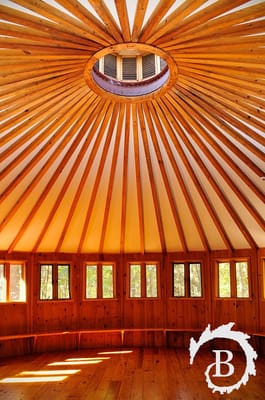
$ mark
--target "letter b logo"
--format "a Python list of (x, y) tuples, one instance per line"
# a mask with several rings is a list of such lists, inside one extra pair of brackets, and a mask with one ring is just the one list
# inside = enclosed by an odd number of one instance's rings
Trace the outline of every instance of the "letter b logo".
[[(216, 366), (215, 371), (214, 377), (226, 377), (231, 376), (234, 372), (234, 366), (229, 362), (231, 361), (233, 357), (233, 353), (231, 351), (227, 350), (214, 350), (212, 351), (216, 354), (215, 355), (216, 362), (209, 365), (209, 371), (212, 367)], [(221, 364), (223, 364), (227, 366), (228, 368), (228, 372), (226, 373), (222, 373), (221, 370)], [(227, 357), (225, 360), (221, 360), (221, 353), (226, 353)]]

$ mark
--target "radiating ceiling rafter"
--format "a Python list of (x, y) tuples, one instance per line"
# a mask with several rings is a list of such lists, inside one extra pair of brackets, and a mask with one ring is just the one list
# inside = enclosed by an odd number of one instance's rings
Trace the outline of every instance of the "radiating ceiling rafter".
[[(53, 98), (59, 98), (62, 93), (66, 99), (70, 93), (74, 91), (78, 92), (80, 90), (85, 91), (81, 82), (77, 83), (75, 78), (74, 87), (73, 85), (73, 81), (68, 83), (64, 81), (64, 86), (62, 83), (59, 87), (59, 83), (57, 80), (55, 85), (51, 85), (51, 84), (43, 89), (39, 86), (39, 90), (29, 96), (24, 96), (24, 103), (22, 100), (23, 98), (14, 102), (8, 107), (9, 104), (3, 104), (3, 107), (6, 108), (0, 115), (0, 120), (7, 120), (14, 115), (20, 115), (24, 116), (24, 120), (27, 120), (31, 110), (37, 107), (45, 101), (49, 102)], [(25, 102), (27, 102), (27, 107), (25, 107)]]
[(99, 1), (95, 0), (88, 0), (91, 5), (102, 20), (107, 29), (111, 33), (113, 37), (117, 42), (121, 42), (123, 41), (122, 34), (118, 25), (110, 11), (104, 1), (97, 2)]
[[(73, 123), (75, 122), (77, 127), (83, 121), (80, 117), (80, 121), (76, 121), (76, 115), (80, 115), (80, 111), (87, 110), (87, 106), (93, 101), (97, 101), (92, 94), (90, 102), (83, 94), (83, 103), (80, 99), (76, 100), (76, 92), (75, 95), (75, 101), (69, 102), (69, 107), (72, 107), (68, 114), (68, 118), (67, 122), (63, 116), (55, 120), (53, 113), (50, 118), (53, 121), (50, 125), (48, 117), (45, 124), (41, 123), (34, 127), (31, 132), (27, 132), (27, 136), (22, 138), (27, 141), (33, 135), (38, 135), (36, 139), (32, 142), (14, 159), (7, 166), (0, 174), (1, 179), (18, 165), (23, 163), (24, 165), (22, 170), (17, 174), (15, 178), (8, 186), (0, 196), (0, 203), (4, 201), (8, 196), (17, 186), (30, 172), (45, 156), (55, 145), (60, 140), (61, 140)], [(44, 142), (45, 143), (30, 161), (27, 165), (25, 162), (27, 156), (34, 152), (35, 148), (39, 148), (40, 144)], [(67, 142), (71, 136), (69, 135), (66, 141)], [(38, 134), (43, 128), (44, 130), (40, 134)], [(45, 142), (45, 141), (48, 136), (49, 140)], [(44, 124), (46, 128), (44, 128)]]
[[(261, 4), (251, 6), (247, 8), (233, 12), (233, 11), (226, 15), (222, 15), (212, 19), (208, 18), (203, 24), (192, 24), (195, 25), (186, 31), (188, 32), (172, 36), (172, 32), (169, 33), (160, 37), (160, 39), (155, 41), (155, 43), (163, 48), (168, 44), (173, 47), (174, 45), (178, 50), (178, 44), (182, 45), (186, 43), (188, 45), (191, 43), (196, 43), (203, 38), (216, 38), (216, 31), (218, 34), (218, 41), (219, 39), (219, 34), (222, 41), (222, 36), (231, 33), (238, 37), (239, 36), (246, 33), (245, 29), (245, 23), (250, 20), (249, 16), (251, 15), (251, 21), (250, 34), (251, 32), (251, 28), (257, 26), (260, 28), (260, 21), (253, 22), (253, 20), (264, 16), (264, 6)], [(230, 7), (235, 5), (230, 2)], [(264, 32), (264, 25), (261, 31)], [(249, 33), (248, 29), (247, 33)]]
[[(218, 137), (225, 142), (226, 146), (238, 156), (242, 160), (243, 160), (254, 173), (259, 176), (263, 176), (264, 173), (252, 159), (244, 153), (235, 145), (234, 141), (228, 139), (221, 134), (221, 131), (225, 131), (229, 137), (233, 137), (233, 139), (244, 144), (252, 154), (261, 159), (264, 159), (264, 153), (256, 146), (251, 142), (247, 141), (244, 137), (238, 133), (234, 135), (232, 127), (228, 127), (224, 124), (224, 120), (220, 121), (216, 115), (216, 110), (214, 106), (211, 101), (207, 102), (206, 98), (202, 99), (197, 97), (201, 97), (200, 92), (196, 92), (196, 86), (194, 85), (195, 90), (191, 94), (188, 89), (191, 86), (184, 83), (186, 81), (179, 81), (176, 92), (177, 94), (182, 93), (183, 96), (186, 96), (187, 101), (192, 103), (193, 107), (199, 112), (204, 112), (199, 116), (204, 120), (206, 125), (209, 125), (208, 119), (213, 122), (210, 124), (212, 132)], [(218, 126), (219, 130), (215, 128)]]
[[(26, 109), (27, 111), (14, 116), (10, 115), (9, 119), (4, 121), (0, 126), (0, 131), (3, 132), (7, 131), (4, 137), (1, 138), (1, 143), (3, 144), (7, 143), (11, 139), (15, 137), (27, 127), (32, 126), (43, 118), (43, 116), (47, 116), (47, 112), (49, 114), (52, 107), (58, 107), (58, 111), (63, 105), (57, 103), (62, 100), (62, 104), (63, 103), (68, 100), (64, 93), (63, 89), (57, 88), (54, 92), (51, 98), (46, 103), (40, 102), (40, 104), (34, 106), (29, 109)], [(75, 85), (68, 89), (70, 93), (78, 93), (79, 89), (82, 90), (82, 85), (79, 86), (77, 81)], [(67, 87), (67, 84), (64, 86)]]
[(131, 113), (131, 107), (127, 102), (126, 106), (125, 121), (124, 135), (123, 158), (122, 184), (122, 188), (121, 211), (121, 217), (120, 240), (120, 252), (123, 254), (125, 251), (125, 246), (126, 240), (125, 236), (126, 228), (126, 220), (128, 201), (129, 190), (128, 185), (128, 172), (129, 166), (128, 168), (129, 148), (130, 123)]
[(151, 34), (156, 28), (159, 23), (166, 13), (174, 3), (174, 0), (160, 0), (158, 4), (156, 6), (151, 15), (146, 23), (143, 28), (140, 36), (139, 39), (140, 42), (149, 42), (149, 38)]
[(162, 110), (170, 110), (172, 111), (171, 115), (169, 119), (171, 124), (174, 129), (169, 131), (171, 139), (187, 170), (189, 175), (193, 182), (199, 195), (202, 200), (204, 205), (208, 211), (227, 249), (231, 251), (233, 247), (228, 235), (225, 230), (221, 221), (212, 203), (209, 198), (206, 194), (197, 176), (194, 171), (192, 166), (186, 156), (181, 146), (177, 137), (178, 136), (182, 137), (181, 127), (179, 125), (177, 121), (173, 116), (176, 112), (173, 106), (170, 101), (165, 97), (162, 102), (158, 101), (161, 106)]
[[(209, 172), (207, 167), (204, 161), (200, 155), (191, 144), (186, 134), (196, 139), (198, 136), (199, 127), (197, 123), (192, 119), (182, 106), (180, 101), (177, 99), (172, 102), (176, 111), (176, 117), (181, 124), (185, 129), (186, 133), (184, 133), (184, 130), (179, 130), (180, 135), (183, 142), (186, 147), (196, 162), (197, 165), (206, 177), (212, 188), (220, 199), (232, 218), (239, 229), (244, 236), (247, 241), (252, 248), (256, 248), (257, 246), (254, 239), (250, 234), (248, 229), (237, 212), (232, 204), (225, 194), (223, 190), (218, 186), (214, 178)], [(217, 161), (215, 160), (213, 165), (218, 169), (217, 165)], [(198, 131), (193, 128), (195, 124)], [(204, 149), (206, 152), (206, 148), (204, 145)], [(223, 227), (224, 231), (226, 229)]]
[[(262, 202), (264, 199), (264, 195), (243, 172), (234, 161), (217, 142), (214, 141), (205, 130), (205, 126), (207, 128), (208, 123), (204, 120), (202, 116), (198, 114), (194, 108), (191, 108), (185, 103), (186, 99), (179, 95), (179, 102), (186, 115), (193, 115), (193, 117), (189, 120), (194, 130), (189, 132), (197, 132), (194, 134), (190, 135), (206, 156), (207, 158), (231, 189), (237, 196), (239, 201), (244, 204), (247, 210), (261, 227), (265, 231), (265, 222), (252, 204), (248, 200), (239, 189), (235, 183), (225, 171), (221, 163), (217, 161), (216, 156), (208, 149), (214, 149), (224, 162), (228, 165), (230, 169), (234, 171), (237, 176), (245, 182), (248, 187), (254, 192)], [(245, 161), (249, 168), (252, 160), (246, 159)], [(234, 147), (235, 155), (240, 158), (239, 152)], [(200, 139), (199, 134), (206, 140), (207, 145)], [(226, 142), (224, 139), (223, 142), (226, 146)], [(197, 124), (202, 122), (205, 124)], [(212, 129), (213, 133), (216, 130)], [(243, 155), (240, 157), (244, 159)]]
[(57, 2), (74, 15), (79, 19), (84, 22), (87, 28), (90, 29), (94, 37), (94, 42), (97, 43), (97, 38), (100, 37), (106, 41), (106, 43), (112, 43), (114, 42), (113, 38), (108, 31), (106, 26), (102, 23), (85, 7), (77, 0), (57, 0)]
[(195, 0), (191, 1), (189, 0), (185, 0), (168, 16), (158, 23), (155, 29), (151, 30), (149, 27), (149, 35), (147, 36), (148, 32), (144, 32), (140, 39), (144, 41), (144, 36), (146, 36), (146, 41), (151, 42), (155, 42), (157, 38), (162, 36), (173, 28), (188, 15), (198, 7), (200, 7), (204, 2), (204, 0)]
[(143, 24), (144, 19), (146, 12), (148, 4), (148, 0), (137, 0), (136, 12), (134, 18), (132, 30), (132, 41), (135, 42), (139, 40), (139, 38)]
[(129, 17), (126, 2), (123, 0), (115, 0), (115, 4), (119, 20), (119, 22), (121, 26), (121, 30), (123, 38), (123, 41), (127, 42), (131, 41), (131, 35), (130, 28)]
[[(27, 227), (30, 223), (35, 214), (53, 186), (60, 175), (60, 171), (64, 169), (72, 154), (78, 145), (82, 137), (82, 132), (75, 137), (75, 134), (78, 129), (79, 125), (77, 123), (76, 125), (69, 134), (65, 136), (63, 141), (61, 141), (51, 154), (49, 158), (44, 165), (38, 172), (34, 177), (31, 182), (26, 188), (10, 211), (9, 212), (0, 223), (0, 232), (13, 217), (19, 209), (19, 208), (25, 201), (36, 186), (37, 186), (41, 179), (53, 164), (58, 156), (74, 136), (75, 139), (60, 163), (55, 172), (50, 179), (47, 184), (45, 188), (40, 195), (38, 199), (30, 211), (16, 237), (8, 250), (12, 252), (14, 246), (18, 241)], [(66, 121), (61, 129), (67, 128), (68, 126)], [(12, 189), (8, 188), (9, 192)]]
[[(0, 4), (0, 18), (19, 25), (24, 26), (28, 26), (38, 31), (43, 31), (46, 33), (50, 33), (51, 37), (62, 38), (63, 40), (76, 42), (77, 41), (84, 44), (91, 38), (88, 36), (81, 31), (73, 27), (58, 24), (54, 21), (49, 20), (45, 18), (38, 17), (30, 13), (26, 13), (14, 8), (7, 7)], [(100, 48), (100, 44), (97, 43), (101, 41), (98, 39), (95, 43), (96, 47)], [(103, 40), (102, 40), (101, 46), (107, 43)], [(26, 54), (30, 54), (28, 51)]]
[[(113, 105), (106, 101), (101, 99), (96, 108), (94, 108), (94, 112), (90, 114), (87, 120), (86, 125), (86, 129), (90, 128), (87, 145), (89, 145), (93, 139), (98, 129), (98, 126), (100, 126), (99, 132), (92, 149), (90, 153), (76, 191), (64, 223), (62, 227), (62, 230), (57, 242), (56, 247), (56, 252), (60, 252), (65, 238), (68, 230), (71, 223), (79, 201), (81, 195), (85, 187), (87, 179), (91, 169), (94, 160), (100, 145), (104, 131), (108, 123), (108, 117), (110, 116), (113, 106)], [(84, 235), (85, 233), (85, 229), (83, 229)], [(98, 113), (98, 109), (100, 110)]]
[(169, 148), (165, 142), (163, 135), (163, 128), (161, 122), (156, 114), (156, 110), (157, 106), (155, 102), (148, 104), (143, 104), (145, 112), (146, 119), (147, 119), (151, 137), (154, 147), (156, 155), (164, 185), (168, 198), (174, 220), (178, 234), (181, 245), (184, 252), (188, 251), (188, 247), (183, 229), (181, 224), (180, 219), (179, 211), (177, 207), (167, 173), (164, 164), (162, 154), (160, 150), (157, 138), (154, 129), (154, 125), (159, 133), (159, 135), (168, 154)]
[(100, 100), (98, 99), (90, 103), (91, 111), (90, 118), (86, 117), (87, 108), (82, 107), (79, 111), (75, 111), (81, 116), (76, 124), (77, 129), (80, 129), (79, 137), (81, 142), (83, 136), (85, 137), (85, 141), (83, 143), (79, 152), (78, 153), (62, 187), (58, 196), (54, 201), (52, 208), (34, 245), (33, 251), (37, 251), (44, 237), (50, 226), (59, 207), (63, 200), (66, 193), (74, 178), (76, 173), (86, 154), (88, 148), (93, 138), (93, 136), (89, 130), (90, 126), (91, 120), (96, 117), (95, 111), (100, 104)]
[[(155, 100), (150, 106), (150, 111), (157, 127), (165, 150), (175, 174), (176, 177), (179, 183), (186, 201), (190, 212), (192, 216), (199, 233), (200, 237), (205, 249), (210, 249), (210, 247), (207, 238), (203, 229), (197, 212), (191, 197), (185, 184), (167, 139), (165, 133), (166, 132), (170, 134), (171, 138), (173, 137), (172, 127), (169, 124), (162, 111), (160, 107)], [(179, 236), (182, 245), (183, 251), (188, 251), (188, 247), (185, 234), (183, 230), (183, 226), (180, 219), (180, 215), (176, 201), (171, 190), (170, 189), (170, 185), (168, 182), (167, 186), (167, 191), (172, 211)], [(178, 146), (179, 151), (183, 156), (183, 154)], [(159, 163), (161, 169), (163, 164)], [(156, 142), (156, 148), (158, 147), (157, 140)], [(161, 157), (161, 153), (159, 151), (159, 157)], [(162, 175), (166, 175), (165, 170)], [(156, 140), (153, 134), (153, 140)], [(172, 193), (171, 195), (168, 193)]]
[[(238, 119), (236, 113), (233, 115), (227, 111), (225, 107), (220, 106), (218, 102), (214, 101), (213, 99), (209, 100), (208, 96), (204, 96), (201, 92), (199, 97), (198, 98), (198, 102), (202, 99), (211, 106), (212, 106), (215, 111), (215, 115), (219, 116), (225, 121), (229, 122), (241, 131), (248, 135), (258, 143), (259, 143), (264, 146), (264, 139), (261, 133), (256, 129), (252, 128), (251, 123), (248, 119), (245, 118), (246, 125)], [(258, 93), (257, 91), (257, 95), (263, 96), (263, 93)]]
[[(231, 0), (217, 0), (201, 10), (190, 15), (186, 18), (180, 20), (174, 27), (174, 31), (166, 34), (161, 36), (158, 40), (152, 42), (155, 44), (160, 46), (165, 40), (169, 41), (177, 37), (181, 38), (182, 41), (185, 37), (185, 33), (191, 31), (199, 26), (200, 26), (200, 31), (204, 25), (209, 21), (213, 20), (219, 15), (231, 10), (231, 9), (241, 5), (246, 2), (243, 0), (233, 0), (233, 4), (231, 4)], [(202, 31), (207, 34), (207, 29)]]
[[(112, 111), (112, 115), (110, 116), (109, 125), (107, 129), (107, 136), (106, 136), (101, 156), (99, 166), (97, 171), (95, 180), (88, 206), (80, 240), (78, 247), (78, 252), (82, 252), (85, 245), (85, 242), (88, 231), (88, 227), (89, 223), (95, 203), (95, 200), (98, 192), (99, 186), (107, 156), (109, 147), (113, 134), (114, 127), (116, 123), (117, 118), (119, 109), (119, 104), (117, 103), (113, 105)], [(102, 140), (102, 135), (106, 132), (101, 131), (100, 135)]]
[(141, 175), (140, 161), (139, 146), (139, 135), (137, 118), (137, 114), (136, 105), (132, 103), (132, 125), (134, 149), (134, 159), (135, 169), (136, 183), (137, 195), (138, 223), (139, 229), (140, 251), (143, 254), (145, 250), (145, 238), (144, 219), (143, 196), (143, 191)]
[[(120, 107), (118, 119), (117, 126), (115, 130), (115, 140), (114, 147), (111, 164), (109, 179), (107, 190), (107, 194), (106, 196), (104, 213), (102, 226), (98, 252), (101, 254), (104, 253), (104, 244), (107, 231), (108, 222), (113, 191), (114, 182), (116, 169), (117, 169), (117, 161), (119, 150), (123, 125), (124, 121), (125, 105), (120, 103)], [(117, 225), (120, 226), (118, 221), (116, 221)]]
[[(7, 0), (0, 7), (0, 137), (1, 146), (0, 248), (10, 252), (21, 251), (91, 252), (101, 254), (108, 252), (148, 252), (228, 250), (263, 247), (265, 226), (264, 216), (265, 136), (265, 78), (264, 61), (265, 31), (265, 0), (198, 0), (164, 1), (139, 0), (135, 2), (116, 0)], [(170, 79), (164, 87), (147, 95), (124, 96), (97, 90), (96, 84), (90, 86), (90, 71), (99, 54), (111, 54), (115, 47), (122, 57), (134, 54), (129, 42), (137, 50), (152, 48), (168, 63)], [(137, 52), (137, 67), (140, 72), (139, 56)]]
[[(32, 0), (14, 0), (14, 2), (21, 6), (23, 6), (44, 17), (46, 21), (53, 21), (56, 25), (56, 27), (64, 30), (68, 33), (72, 33), (78, 36), (80, 36), (96, 42), (97, 43), (101, 42), (104, 46), (107, 42), (99, 37), (95, 40), (95, 36), (93, 32), (91, 34), (90, 30), (89, 25), (73, 17), (68, 14), (64, 13), (55, 7), (50, 4), (43, 1), (39, 2)], [(91, 26), (93, 23), (91, 19)]]
[(146, 159), (149, 181), (150, 189), (151, 189), (153, 205), (155, 213), (157, 227), (160, 241), (160, 245), (162, 253), (166, 253), (166, 245), (164, 229), (162, 219), (161, 209), (159, 201), (158, 193), (158, 189), (155, 181), (153, 167), (151, 161), (151, 156), (147, 136), (147, 130), (143, 112), (141, 105), (137, 105), (137, 113), (139, 120), (145, 155), (145, 161)]

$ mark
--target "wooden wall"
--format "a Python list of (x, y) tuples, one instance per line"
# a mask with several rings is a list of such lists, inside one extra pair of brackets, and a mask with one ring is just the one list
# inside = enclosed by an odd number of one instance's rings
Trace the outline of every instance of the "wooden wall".
[[(265, 331), (265, 305), (263, 283), (264, 278), (263, 263), (265, 256), (265, 249), (257, 251), (238, 251), (231, 255), (224, 251), (218, 251), (210, 253), (195, 252), (186, 254), (181, 253), (137, 255), (113, 255), (38, 254), (19, 253), (13, 254), (0, 253), (0, 260), (26, 261), (27, 303), (0, 303), (0, 336), (22, 333), (67, 331), (80, 329), (87, 330), (92, 329), (149, 328), (190, 329), (204, 329), (209, 324), (213, 327), (229, 322), (235, 322), (238, 329), (250, 332)], [(250, 261), (251, 298), (247, 299), (220, 299), (216, 297), (215, 286), (216, 277), (215, 268), (216, 260), (228, 257), (248, 257)], [(69, 262), (72, 267), (72, 299), (65, 301), (39, 301), (39, 262)], [(90, 261), (102, 261), (115, 262), (116, 268), (117, 298), (104, 300), (84, 300), (84, 263)], [(156, 299), (132, 299), (128, 297), (127, 285), (128, 275), (128, 262), (160, 262), (160, 296)], [(171, 262), (186, 261), (200, 261), (203, 266), (203, 290), (204, 296), (200, 298), (171, 298)]]

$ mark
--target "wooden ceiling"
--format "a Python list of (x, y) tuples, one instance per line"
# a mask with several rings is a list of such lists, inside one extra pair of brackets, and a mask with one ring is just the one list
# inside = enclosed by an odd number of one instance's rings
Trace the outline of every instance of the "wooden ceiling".
[[(126, 252), (158, 252), (253, 248), (265, 247), (265, 117), (265, 1), (221, 0), (214, 1), (192, 0), (131, 1), (61, 0), (3, 0), (0, 6), (0, 125), (1, 147), (0, 228), (0, 251), (121, 253)], [(101, 95), (89, 87), (83, 74), (89, 59), (97, 52), (112, 45), (131, 41), (155, 46), (174, 60), (178, 73), (173, 85), (163, 92), (154, 93), (152, 97), (130, 101)]]

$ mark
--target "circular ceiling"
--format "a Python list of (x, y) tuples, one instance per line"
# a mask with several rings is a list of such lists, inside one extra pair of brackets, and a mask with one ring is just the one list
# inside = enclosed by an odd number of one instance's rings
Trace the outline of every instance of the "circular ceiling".
[[(0, 199), (0, 251), (116, 253), (180, 252), (265, 248), (265, 114), (265, 2), (234, 0), (123, 1), (115, 0), (6, 0), (0, 4), (0, 138), (1, 142)], [(114, 93), (95, 82), (93, 67), (100, 57), (117, 52), (121, 56), (131, 57), (146, 50), (163, 58), (168, 65), (169, 75), (157, 87), (133, 96), (130, 92)]]

